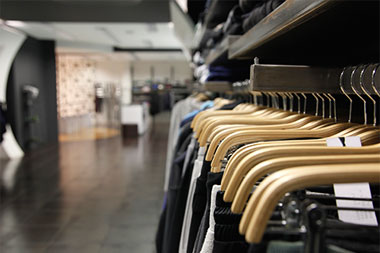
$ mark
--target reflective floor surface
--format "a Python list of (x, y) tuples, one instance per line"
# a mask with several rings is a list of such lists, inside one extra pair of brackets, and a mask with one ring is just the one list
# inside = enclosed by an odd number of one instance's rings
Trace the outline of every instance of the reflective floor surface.
[(124, 140), (120, 137), (93, 141), (69, 142), (61, 143), (59, 147), (52, 147), (26, 155), (23, 159), (9, 162), (2, 161), (0, 165), (1, 185), (0, 220), (0, 252), (12, 253), (59, 252), (89, 252), (93, 253), (104, 252), (154, 252), (154, 239), (162, 203), (166, 147), (169, 124), (169, 113), (157, 115), (154, 128), (142, 137)]

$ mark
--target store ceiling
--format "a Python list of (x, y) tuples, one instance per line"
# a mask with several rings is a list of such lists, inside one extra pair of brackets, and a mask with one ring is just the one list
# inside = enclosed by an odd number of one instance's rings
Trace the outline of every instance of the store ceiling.
[(108, 46), (123, 48), (165, 49), (181, 49), (181, 44), (174, 34), (173, 30), (172, 23), (80, 23), (58, 22), (32, 22), (10, 21), (5, 21), (6, 25), (13, 27), (24, 32), (30, 36), (38, 39), (49, 40), (63, 41), (82, 42)]
[(108, 53), (104, 52), (105, 53), (93, 52), (77, 52), (69, 51), (66, 49), (58, 49), (57, 53), (61, 54), (81, 56), (89, 58), (95, 60), (104, 61), (102, 60), (115, 61), (126, 61), (130, 62), (143, 61), (148, 61), (152, 62), (157, 61), (171, 61), (169, 62), (178, 61), (185, 61), (186, 59), (182, 52), (112, 52)]

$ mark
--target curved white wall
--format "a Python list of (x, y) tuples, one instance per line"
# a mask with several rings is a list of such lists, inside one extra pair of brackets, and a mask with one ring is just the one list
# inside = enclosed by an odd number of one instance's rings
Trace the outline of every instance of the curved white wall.
[[(26, 36), (18, 32), (12, 30), (6, 27), (0, 25), (0, 102), (6, 103), (6, 89), (9, 72), (16, 54), (26, 38)], [(8, 157), (12, 159), (22, 157), (24, 153), (18, 144), (16, 140), (9, 124), (6, 127), (7, 130), (3, 137), (5, 138), (1, 144), (0, 157)]]

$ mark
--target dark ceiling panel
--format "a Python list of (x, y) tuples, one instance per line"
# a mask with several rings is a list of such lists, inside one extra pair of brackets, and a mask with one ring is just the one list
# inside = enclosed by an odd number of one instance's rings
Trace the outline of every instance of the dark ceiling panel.
[(0, 0), (0, 18), (6, 20), (36, 21), (47, 22), (170, 22), (169, 4), (169, 0), (143, 0), (139, 1), (129, 0), (122, 0), (76, 1), (60, 0), (56, 1), (48, 0)]

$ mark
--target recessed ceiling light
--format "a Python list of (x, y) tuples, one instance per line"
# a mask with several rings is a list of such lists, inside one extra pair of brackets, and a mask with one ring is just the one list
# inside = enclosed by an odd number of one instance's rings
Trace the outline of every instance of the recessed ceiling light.
[(171, 29), (175, 28), (174, 27), (174, 23), (172, 22), (168, 22), (168, 27)]
[(7, 20), (9, 21), (5, 21), (5, 24), (12, 27), (19, 28), (25, 27), (27, 25), (23, 22), (21, 21), (11, 20)]

